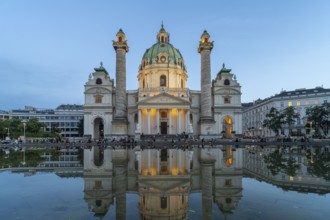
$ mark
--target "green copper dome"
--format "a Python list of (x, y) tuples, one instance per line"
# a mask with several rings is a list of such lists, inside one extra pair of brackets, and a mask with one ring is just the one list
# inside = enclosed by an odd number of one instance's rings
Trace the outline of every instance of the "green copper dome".
[(156, 64), (162, 64), (162, 63), (178, 65), (181, 68), (185, 69), (184, 61), (182, 56), (179, 50), (175, 48), (172, 44), (169, 43), (169, 35), (165, 30), (163, 24), (162, 24), (161, 28), (157, 35), (157, 40), (158, 42), (154, 44), (148, 49), (145, 52), (142, 59), (142, 64), (140, 68), (143, 69), (149, 65)]
[(172, 59), (174, 63), (176, 63), (178, 59), (184, 59), (178, 49), (175, 48), (172, 44), (168, 43), (164, 43), (158, 42), (148, 49), (146, 51), (143, 56), (143, 59), (146, 59), (152, 61), (155, 59), (158, 59), (158, 55), (162, 53), (166, 53), (168, 57), (168, 60)]

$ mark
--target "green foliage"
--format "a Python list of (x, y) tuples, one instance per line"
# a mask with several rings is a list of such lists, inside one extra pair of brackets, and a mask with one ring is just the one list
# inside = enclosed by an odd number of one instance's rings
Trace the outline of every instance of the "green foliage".
[(287, 124), (289, 128), (289, 134), (291, 137), (291, 128), (292, 126), (300, 116), (299, 115), (295, 110), (294, 106), (290, 106), (280, 111), (279, 112), (276, 108), (272, 107), (269, 112), (270, 113), (266, 114), (266, 118), (263, 122), (263, 126), (268, 128), (274, 131), (277, 135), (279, 134), (279, 130), (281, 130), (283, 125)]
[(300, 169), (300, 164), (298, 164), (294, 158), (289, 154), (289, 158), (285, 158), (284, 155), (284, 154), (282, 154), (278, 149), (273, 152), (269, 154), (264, 156), (264, 161), (267, 165), (267, 168), (271, 171), (272, 175), (276, 175), (280, 172), (282, 172), (290, 176), (295, 176), (298, 169)]
[(292, 106), (288, 106), (290, 107), (285, 108), (282, 113), (283, 115), (283, 122), (287, 124), (289, 128), (289, 136), (291, 136), (291, 131), (292, 133), (291, 128), (292, 124), (294, 124), (299, 117), (300, 117), (298, 113), (296, 112), (294, 107)]
[(306, 117), (307, 121), (306, 128), (307, 126), (311, 129), (315, 129), (317, 134), (319, 132), (317, 131), (322, 131), (324, 135), (327, 135), (330, 127), (330, 103), (324, 103), (320, 106), (313, 106), (306, 109)]
[[(42, 128), (46, 128), (46, 124), (41, 122), (36, 118), (33, 118), (27, 121), (28, 122), (23, 122), (19, 119), (15, 118), (4, 120), (3, 120), (0, 120), (0, 139), (6, 139), (4, 138), (8, 136), (8, 128), (9, 130), (10, 138), (12, 139), (16, 139), (19, 137), (24, 135), (24, 126), (25, 128), (25, 133), (26, 137), (54, 137), (58, 136), (61, 131), (55, 123), (54, 128), (51, 132), (47, 132)], [(24, 124), (25, 123), (25, 127)]]
[(323, 178), (327, 181), (330, 181), (330, 155), (328, 152), (324, 152), (322, 153), (318, 153), (312, 156), (312, 154), (307, 154), (306, 156), (308, 160), (308, 167), (307, 169), (308, 173), (314, 176), (318, 177)]
[(10, 150), (10, 154), (6, 154), (4, 151), (0, 151), (0, 168), (17, 167), (27, 166), (28, 167), (35, 167), (39, 164), (44, 160), (41, 156), (44, 151), (33, 150), (21, 151), (17, 150), (19, 151)]

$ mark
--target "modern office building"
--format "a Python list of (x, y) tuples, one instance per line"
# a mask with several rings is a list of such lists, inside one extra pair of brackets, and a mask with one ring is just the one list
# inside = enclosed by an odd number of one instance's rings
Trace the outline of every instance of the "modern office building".
[[(330, 101), (330, 90), (322, 87), (315, 87), (317, 88), (306, 89), (304, 88), (291, 91), (281, 91), (280, 93), (270, 97), (263, 100), (259, 99), (253, 102), (243, 104), (243, 131), (244, 135), (249, 136), (263, 136), (267, 137), (276, 135), (273, 131), (267, 128), (263, 127), (263, 122), (266, 118), (266, 114), (270, 112), (268, 111), (273, 107), (280, 111), (290, 106), (294, 107), (296, 111), (300, 116), (292, 127), (292, 131), (299, 133), (306, 133), (305, 124), (306, 126), (306, 121), (304, 118), (306, 115), (306, 108), (317, 105), (320, 105), (329, 101)], [(284, 126), (281, 134), (288, 135), (289, 131), (287, 126)]]
[(62, 137), (79, 137), (78, 125), (83, 117), (83, 105), (71, 105), (67, 104), (65, 105), (61, 105), (54, 109), (41, 109), (29, 106), (27, 106), (23, 109), (15, 109), (8, 111), (8, 116), (5, 115), (4, 117), (11, 118), (17, 118), (23, 121), (28, 121), (29, 119), (36, 118), (41, 122), (45, 123), (48, 127), (45, 127), (45, 131), (50, 131), (56, 127), (60, 129)]

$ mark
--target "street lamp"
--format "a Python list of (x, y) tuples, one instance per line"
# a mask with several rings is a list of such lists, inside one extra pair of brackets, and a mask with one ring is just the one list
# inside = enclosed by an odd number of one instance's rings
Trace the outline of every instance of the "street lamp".
[(25, 131), (26, 127), (26, 123), (24, 121), (23, 125), (24, 129), (24, 143), (26, 143), (26, 136)]

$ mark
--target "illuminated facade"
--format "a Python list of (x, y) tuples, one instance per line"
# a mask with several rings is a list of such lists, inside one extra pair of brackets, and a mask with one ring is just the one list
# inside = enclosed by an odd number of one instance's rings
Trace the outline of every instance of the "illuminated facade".
[(229, 138), (235, 133), (242, 134), (241, 87), (233, 73), (223, 65), (215, 79), (211, 81), (210, 56), (213, 46), (210, 36), (206, 31), (202, 34), (198, 49), (201, 57), (201, 91), (190, 90), (187, 86), (188, 75), (184, 59), (180, 51), (170, 44), (169, 35), (162, 26), (157, 35), (157, 42), (145, 51), (138, 69), (138, 90), (126, 90), (126, 54), (128, 50), (126, 36), (121, 29), (117, 34), (113, 46), (116, 52), (116, 84), (101, 63), (100, 68), (95, 68), (95, 72), (91, 74), (85, 86), (84, 125), (84, 135), (94, 138), (146, 134), (178, 134), (183, 132), (194, 135), (216, 136), (223, 135)]
[(110, 206), (116, 201), (116, 214), (118, 219), (125, 219), (126, 207), (126, 192), (138, 192), (138, 206), (140, 213), (141, 219), (183, 219), (187, 216), (188, 208), (188, 194), (192, 191), (201, 191), (203, 200), (202, 207), (203, 213), (207, 216), (212, 215), (212, 204), (214, 200), (222, 212), (226, 213), (232, 211), (236, 206), (242, 195), (242, 179), (243, 175), (242, 170), (243, 160), (242, 162), (243, 149), (235, 149), (230, 146), (213, 149), (203, 149), (197, 148), (191, 151), (187, 150), (167, 149), (158, 150), (154, 149), (138, 150), (125, 150), (94, 147), (84, 150), (84, 176), (85, 188), (84, 186), (85, 199), (88, 204), (91, 211), (100, 216), (105, 216), (108, 211)]

